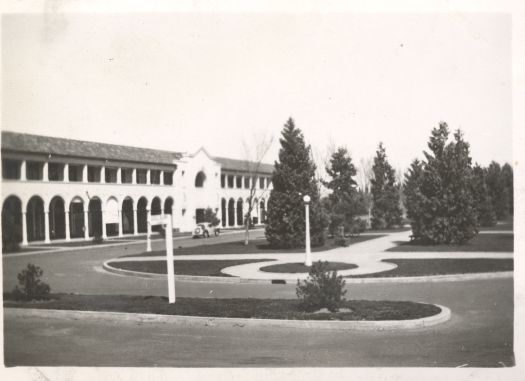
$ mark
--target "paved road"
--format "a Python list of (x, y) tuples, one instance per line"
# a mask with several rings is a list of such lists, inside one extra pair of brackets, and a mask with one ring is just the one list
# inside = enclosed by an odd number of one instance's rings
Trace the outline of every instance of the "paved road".
[[(422, 301), (447, 305), (452, 311), (452, 318), (449, 322), (429, 329), (391, 332), (347, 332), (311, 331), (301, 329), (192, 327), (149, 323), (139, 324), (108, 320), (96, 322), (55, 319), (43, 320), (35, 318), (5, 319), (5, 360), (7, 365), (190, 366), (467, 366), (508, 366), (513, 364), (513, 279), (496, 279), (469, 281), (407, 284), (358, 284), (349, 286), (347, 297), (352, 298), (409, 300)], [(90, 250), (75, 252), (37, 255), (28, 257), (4, 258), (4, 288), (12, 287), (18, 271), (29, 261), (45, 268), (54, 291), (118, 294), (143, 294), (166, 295), (165, 282), (158, 280), (129, 278), (93, 271), (103, 260), (117, 255), (116, 249)], [(294, 298), (294, 285), (234, 285), (182, 282), (177, 284), (178, 296), (223, 297), (255, 297)], [(143, 247), (128, 247), (127, 253), (140, 252)], [(220, 239), (239, 239), (235, 235)], [(188, 244), (200, 243), (189, 240)]]

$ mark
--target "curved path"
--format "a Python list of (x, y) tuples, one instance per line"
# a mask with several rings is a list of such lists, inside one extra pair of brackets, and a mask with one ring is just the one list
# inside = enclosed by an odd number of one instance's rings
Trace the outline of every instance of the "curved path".
[[(92, 323), (77, 321), (5, 320), (5, 355), (7, 364), (46, 365), (175, 366), (414, 366), (508, 366), (513, 364), (513, 278), (431, 283), (347, 284), (347, 299), (410, 300), (444, 305), (452, 310), (451, 321), (428, 329), (393, 332), (358, 332), (332, 333), (316, 331), (308, 332), (289, 330), (208, 327), (205, 331), (201, 328), (174, 328), (164, 325), (137, 325), (123, 322), (103, 321)], [(101, 267), (104, 261), (126, 254), (138, 254), (144, 251), (144, 244), (131, 244), (114, 247), (103, 247), (19, 256), (3, 257), (4, 291), (10, 291), (17, 282), (16, 274), (30, 262), (43, 268), (45, 281), (51, 285), (53, 292), (72, 292), (89, 294), (167, 295), (166, 280), (119, 276), (105, 272)], [(295, 285), (198, 283), (193, 282), (176, 282), (177, 296), (219, 298), (242, 297), (267, 298), (295, 298)], [(202, 240), (175, 240), (175, 247), (203, 244)], [(242, 239), (242, 233), (213, 239), (222, 242)], [(388, 253), (389, 257), (403, 255), (407, 253)], [(159, 250), (163, 247), (157, 242), (152, 249)], [(199, 356), (195, 356), (195, 348), (199, 348)]]

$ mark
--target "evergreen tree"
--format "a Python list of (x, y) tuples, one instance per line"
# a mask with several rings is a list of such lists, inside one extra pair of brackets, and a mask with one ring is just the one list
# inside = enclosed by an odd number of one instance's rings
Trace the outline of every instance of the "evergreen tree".
[(303, 195), (309, 195), (311, 199), (310, 206), (310, 232), (311, 242), (313, 246), (324, 244), (324, 230), (327, 222), (321, 206), (318, 186), (315, 176), (316, 168), (311, 156), (310, 147), (306, 146), (302, 132), (295, 125), (291, 117), (284, 126), (280, 141), (281, 147), (279, 153), (279, 159), (275, 164), (272, 179), (273, 188), (270, 194), (268, 205), (267, 223), (265, 233), (267, 239), (272, 247), (287, 248), (304, 246), (305, 240), (305, 209), (303, 199)]
[(454, 135), (455, 141), (447, 144), (449, 133), (447, 123), (441, 122), (438, 128), (433, 129), (428, 146), (431, 152), (424, 152), (426, 159), (420, 190), (419, 214), (415, 221), (416, 225), (413, 231), (413, 238), (435, 244), (442, 243), (464, 243), (477, 234), (477, 213), (472, 192), (472, 173), (469, 146), (463, 139), (462, 133), (458, 130)]
[(419, 220), (421, 216), (422, 195), (420, 190), (422, 185), (424, 168), (423, 163), (416, 158), (412, 163), (405, 176), (404, 188), (403, 190), (405, 198), (405, 205), (407, 216), (410, 219), (413, 232), (413, 236), (419, 236), (419, 227), (421, 224)]
[(500, 164), (496, 162), (492, 161), (486, 171), (486, 182), (490, 196), (492, 200), (496, 214), (497, 220), (504, 220), (508, 216), (509, 212), (510, 196), (508, 188), (505, 185)]
[(374, 158), (373, 171), (373, 179), (371, 179), (371, 191), (373, 203), (371, 214), (372, 215), (371, 224), (372, 228), (376, 229), (389, 228), (401, 224), (401, 218), (402, 214), (400, 206), (400, 200), (399, 187), (396, 183), (395, 171), (388, 162), (385, 150), (381, 142)]
[(478, 221), (478, 225), (483, 227), (494, 226), (496, 222), (496, 216), (492, 202), (488, 190), (485, 179), (485, 171), (477, 164), (473, 169), (473, 175), (472, 188), (475, 206), (477, 211)]
[(344, 230), (348, 231), (351, 229), (356, 212), (357, 206), (357, 194), (356, 190), (357, 184), (354, 178), (356, 175), (356, 170), (351, 158), (346, 149), (341, 147), (333, 153), (330, 159), (330, 164), (326, 169), (327, 174), (332, 178), (328, 181), (322, 181), (324, 185), (333, 192), (328, 196), (329, 202), (330, 219), (329, 230), (333, 234), (339, 233), (344, 236)]
[(502, 181), (507, 192), (508, 202), (508, 211), (512, 216), (514, 211), (513, 194), (513, 170), (509, 163), (505, 163), (503, 166), (501, 171)]

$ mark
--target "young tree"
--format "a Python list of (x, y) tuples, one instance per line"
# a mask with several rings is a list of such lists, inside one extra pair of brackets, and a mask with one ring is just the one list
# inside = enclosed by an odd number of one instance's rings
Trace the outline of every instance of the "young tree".
[(330, 218), (329, 230), (333, 235), (337, 232), (344, 237), (344, 231), (349, 230), (352, 226), (356, 211), (357, 204), (356, 191), (357, 184), (354, 179), (356, 175), (356, 171), (351, 158), (346, 148), (341, 147), (332, 154), (329, 165), (325, 168), (330, 180), (328, 181), (323, 181), (323, 185), (332, 191), (328, 197), (329, 202)]
[(327, 222), (320, 203), (319, 190), (315, 175), (316, 168), (310, 153), (310, 147), (306, 146), (302, 132), (296, 127), (291, 117), (284, 126), (280, 141), (281, 147), (279, 153), (279, 159), (275, 164), (272, 180), (273, 186), (268, 203), (267, 223), (265, 233), (267, 239), (272, 247), (288, 248), (304, 246), (305, 242), (305, 209), (303, 199), (303, 195), (309, 195), (311, 199), (310, 206), (310, 233), (312, 245), (322, 245), (324, 241), (324, 230)]
[(371, 182), (371, 191), (373, 203), (371, 212), (372, 216), (371, 223), (372, 228), (376, 229), (389, 228), (401, 224), (401, 215), (399, 187), (396, 182), (395, 171), (388, 162), (384, 146), (380, 143), (374, 159), (373, 171), (374, 176)]
[(504, 220), (508, 216), (509, 212), (510, 197), (508, 189), (503, 178), (501, 166), (496, 162), (492, 161), (486, 171), (486, 182), (490, 196), (492, 200), (496, 214), (497, 220)]
[(508, 202), (508, 211), (512, 216), (514, 211), (513, 192), (513, 170), (510, 164), (505, 163), (502, 168), (501, 173), (502, 181), (507, 192)]
[(447, 144), (449, 133), (447, 123), (441, 122), (438, 128), (433, 129), (428, 146), (431, 152), (424, 152), (426, 159), (420, 191), (420, 201), (418, 213), (413, 230), (413, 237), (422, 241), (435, 244), (444, 243), (465, 243), (477, 234), (477, 213), (472, 192), (472, 176), (471, 161), (468, 144), (464, 141), (462, 133), (458, 130), (454, 135), (454, 141)]
[(475, 165), (473, 169), (473, 174), (472, 189), (475, 207), (477, 211), (478, 221), (478, 225), (486, 227), (495, 225), (496, 221), (496, 216), (491, 198), (490, 198), (485, 179), (485, 171), (479, 165)]
[(257, 177), (260, 173), (261, 165), (271, 146), (274, 138), (263, 136), (254, 138), (255, 144), (249, 144), (245, 141), (243, 141), (243, 145), (245, 157), (245, 169), (250, 179), (249, 194), (247, 201), (247, 209), (244, 216), (245, 236), (244, 245), (249, 245), (249, 239), (251, 220), (251, 216), (258, 200), (265, 196), (267, 189), (261, 189), (258, 195), (257, 192)]

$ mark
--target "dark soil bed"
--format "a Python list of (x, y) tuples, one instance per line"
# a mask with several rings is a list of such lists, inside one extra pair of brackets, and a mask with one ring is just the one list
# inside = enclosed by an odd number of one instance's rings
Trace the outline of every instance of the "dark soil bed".
[[(304, 265), (304, 263), (285, 263), (283, 264), (279, 264), (262, 267), (261, 266), (260, 271), (270, 272), (275, 273), (309, 273), (310, 267)], [(327, 262), (328, 265), (327, 270), (332, 271), (344, 270), (357, 268), (357, 266), (353, 264), (346, 263), (340, 262)]]
[(381, 301), (353, 300), (345, 302), (344, 308), (350, 308), (353, 312), (325, 313), (307, 313), (300, 311), (296, 300), (273, 299), (219, 299), (177, 298), (176, 303), (170, 306), (166, 297), (151, 296), (95, 295), (76, 295), (58, 294), (52, 295), (53, 300), (37, 302), (14, 302), (10, 294), (4, 294), (4, 308), (24, 308), (120, 312), (194, 316), (279, 319), (312, 320), (404, 320), (422, 318), (438, 314), (441, 310), (438, 306), (407, 301)]
[[(221, 276), (228, 277), (229, 275), (220, 272), (221, 269), (232, 266), (251, 263), (270, 261), (273, 259), (246, 259), (244, 260), (178, 260), (174, 261), (174, 271), (176, 275), (214, 276)], [(112, 267), (127, 270), (158, 274), (167, 274), (167, 264), (166, 260), (160, 260), (156, 261), (147, 261), (111, 262), (107, 263)]]
[(370, 274), (351, 276), (346, 276), (349, 278), (364, 278), (395, 277), (426, 276), (435, 275), (458, 274), (480, 273), (510, 271), (513, 271), (513, 259), (471, 258), (473, 259), (459, 258), (436, 258), (432, 259), (385, 259), (381, 262), (393, 263), (399, 266), (392, 270)]
[[(174, 250), (174, 255), (191, 255), (214, 254), (254, 254), (277, 253), (303, 253), (305, 248), (283, 249), (274, 249), (270, 247), (266, 239), (251, 240), (248, 245), (244, 245), (244, 241), (204, 244), (199, 246), (189, 247), (180, 247)], [(385, 236), (383, 234), (365, 235), (349, 238), (349, 245), (354, 244)], [(332, 240), (327, 240), (324, 246), (316, 247), (312, 247), (312, 252), (326, 251), (340, 247), (334, 244)], [(147, 252), (140, 254), (128, 255), (124, 257), (153, 256), (165, 255), (165, 251), (155, 251), (153, 252)]]
[(461, 251), (470, 252), (514, 252), (514, 234), (490, 233), (488, 234), (480, 234), (464, 245), (448, 245), (444, 244), (436, 245), (430, 245), (422, 244), (416, 241), (408, 242), (397, 242), (398, 246), (388, 249), (387, 252), (457, 252)]

